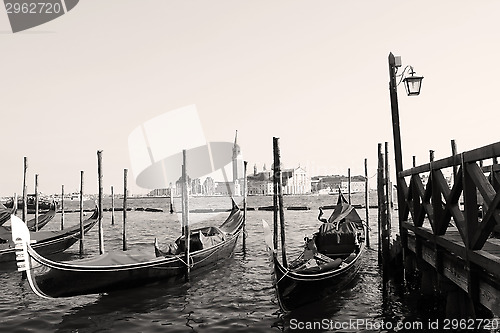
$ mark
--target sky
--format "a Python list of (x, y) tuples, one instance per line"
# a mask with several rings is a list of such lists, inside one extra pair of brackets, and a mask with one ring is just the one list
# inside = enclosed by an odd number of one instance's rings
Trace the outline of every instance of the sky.
[[(45, 193), (59, 193), (63, 184), (66, 192), (79, 191), (81, 169), (85, 175), (85, 193), (97, 193), (97, 150), (103, 150), (103, 192), (123, 193), (123, 170), (131, 167), (127, 138), (133, 130), (154, 117), (188, 105), (196, 105), (206, 141), (233, 142), (236, 129), (243, 156), (251, 170), (272, 164), (272, 137), (279, 137), (284, 167), (304, 166), (312, 175), (325, 174), (364, 174), (364, 158), (368, 160), (369, 177), (376, 173), (378, 143), (389, 142), (391, 163), (393, 158), (388, 63), (389, 51), (401, 57), (403, 66), (410, 65), (424, 78), (420, 96), (407, 97), (402, 85), (398, 88), (404, 168), (410, 167), (414, 155), (418, 164), (427, 163), (430, 149), (434, 150), (436, 160), (451, 155), (450, 140), (455, 139), (460, 153), (498, 141), (500, 56), (500, 2), (495, 0), (473, 1), (427, 1), (214, 0), (206, 1), (182, 0), (83, 0), (70, 12), (50, 22), (19, 33), (12, 33), (6, 13), (0, 9), (0, 42), (2, 46), (0, 90), (1, 152), (0, 197), (22, 192), (23, 158), (28, 157), (28, 192), (34, 192), (34, 175), (39, 174), (39, 190)], [(129, 192), (137, 194), (149, 192), (135, 184), (135, 175), (129, 173)]]

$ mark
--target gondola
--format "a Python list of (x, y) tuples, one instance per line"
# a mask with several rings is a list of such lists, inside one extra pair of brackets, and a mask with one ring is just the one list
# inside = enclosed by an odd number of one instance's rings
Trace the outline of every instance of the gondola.
[(2, 204), (0, 204), (0, 226), (1, 226), (5, 223), (10, 220), (11, 215), (12, 215), (16, 212), (17, 208), (17, 207), (8, 208), (6, 207)]
[[(283, 200), (283, 192), (279, 146), (278, 138), (273, 138), (273, 153), (274, 157), (273, 166), (273, 181), (274, 195), (273, 199), (274, 213), (274, 226), (273, 233), (267, 222), (263, 220), (264, 238), (270, 253), (273, 270), (274, 286), (280, 308), (285, 311), (291, 311), (322, 300), (326, 296), (331, 295), (345, 287), (353, 280), (360, 268), (365, 250), (365, 225), (352, 205), (347, 202), (339, 188), (339, 197), (334, 210), (328, 219), (322, 218), (322, 209), (318, 218), (321, 222), (319, 230), (310, 237), (304, 238), (304, 249), (296, 259), (289, 263), (287, 259), (285, 241), (286, 236)], [(280, 228), (282, 260), (278, 259), (278, 229)]]
[(338, 202), (330, 218), (322, 224), (317, 232), (313, 234), (312, 238), (305, 238), (304, 251), (293, 261), (285, 267), (278, 259), (278, 251), (273, 247), (270, 226), (263, 220), (266, 242), (272, 255), (272, 263), (274, 267), (276, 295), (281, 308), (285, 311), (290, 311), (320, 300), (325, 296), (335, 293), (348, 285), (356, 275), (360, 267), (365, 248), (365, 228), (363, 222), (354, 208), (346, 202), (343, 195), (339, 194)]
[[(75, 225), (65, 229), (56, 231), (44, 231), (30, 232), (24, 222), (13, 214), (11, 217), (11, 228), (0, 226), (0, 262), (5, 263), (10, 262), (14, 263), (16, 260), (15, 237), (12, 236), (13, 230), (16, 226), (26, 230), (25, 235), (33, 244), (29, 246), (39, 254), (45, 256), (63, 252), (79, 240), (80, 234), (80, 225)], [(98, 221), (98, 209), (96, 208), (93, 213), (88, 219), (83, 222), (84, 232), (88, 232)]]
[[(33, 218), (27, 221), (26, 224), (29, 230), (32, 231), (39, 231), (45, 226), (55, 217), (56, 213), (56, 204), (57, 203), (53, 202), (53, 205), (51, 205), (48, 211), (44, 214), (40, 216), (38, 220), (38, 225), (36, 222), (36, 218)], [(12, 229), (8, 226), (5, 226), (6, 230), (9, 231)], [(10, 215), (8, 217), (10, 220)]]
[(233, 254), (235, 246), (244, 224), (244, 214), (233, 201), (233, 208), (224, 223), (218, 227), (201, 228), (191, 230), (191, 252), (187, 261), (182, 250), (184, 237), (180, 238), (166, 250), (161, 250), (155, 245), (155, 251), (151, 250), (150, 254), (126, 252), (109, 252), (92, 258), (63, 262), (52, 261), (40, 255), (30, 243), (29, 234), (23, 223), (18, 221), (13, 221), (13, 237), (18, 240), (17, 245), (19, 253), (18, 268), (27, 272), (27, 277), (32, 290), (39, 296), (49, 298), (67, 297), (87, 294), (108, 293), (161, 281), (169, 282), (184, 281), (187, 264), (191, 265), (190, 270), (193, 275), (214, 267), (218, 262), (229, 257)]
[[(40, 196), (38, 199), (38, 207), (39, 211), (43, 211), (50, 210), (52, 205), (54, 204), (54, 201), (48, 197), (44, 196)], [(35, 213), (36, 203), (36, 194), (27, 194), (27, 213), (31, 214)], [(12, 208), (16, 205), (14, 205), (15, 198), (10, 198), (4, 205), (8, 208)], [(18, 196), (17, 201), (17, 209), (23, 209), (24, 205), (23, 198)]]

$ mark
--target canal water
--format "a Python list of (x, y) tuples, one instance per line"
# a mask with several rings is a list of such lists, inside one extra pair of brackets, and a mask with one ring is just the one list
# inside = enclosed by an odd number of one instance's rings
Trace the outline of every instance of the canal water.
[[(217, 269), (178, 285), (157, 284), (111, 294), (93, 295), (56, 299), (42, 299), (35, 295), (20, 274), (10, 267), (2, 266), (0, 272), (0, 331), (5, 332), (255, 332), (389, 332), (434, 331), (436, 322), (443, 329), (444, 321), (443, 310), (437, 302), (422, 299), (418, 293), (403, 292), (397, 284), (389, 284), (387, 297), (383, 297), (382, 279), (377, 261), (377, 210), (370, 209), (371, 242), (372, 249), (368, 249), (358, 276), (346, 289), (315, 304), (289, 313), (281, 313), (274, 293), (269, 258), (263, 238), (262, 219), (272, 222), (272, 211), (248, 210), (246, 247), (239, 241), (234, 255)], [(179, 234), (180, 226), (178, 214), (168, 214), (168, 198), (130, 199), (127, 204), (134, 210), (127, 212), (127, 237), (129, 250), (152, 250), (155, 236), (162, 242), (173, 241)], [(300, 252), (303, 237), (316, 231), (320, 224), (317, 219), (318, 207), (335, 204), (336, 196), (285, 196), (285, 206), (306, 206), (312, 209), (303, 211), (285, 210), (287, 250), (291, 258)], [(111, 225), (111, 212), (104, 212), (105, 251), (120, 251), (122, 247), (122, 212), (115, 212), (116, 224)], [(190, 199), (190, 209), (230, 208), (231, 204), (229, 198), (197, 197)], [(190, 213), (190, 220), (200, 223), (222, 223), (228, 213)], [(94, 227), (85, 237), (86, 256), (96, 255), (98, 250), (98, 227)], [(249, 197), (248, 207), (268, 206), (272, 204), (272, 197)], [(65, 226), (78, 223), (79, 213), (65, 213)], [(78, 258), (78, 243), (75, 243), (61, 259)], [(60, 213), (46, 226), (47, 230), (60, 228)], [(162, 208), (164, 212), (134, 211), (138, 207)], [(77, 209), (77, 202), (65, 202), (67, 208)], [(363, 196), (353, 196), (353, 203), (363, 203)], [(491, 332), (499, 332), (498, 325), (492, 325)], [(90, 208), (93, 203), (86, 201), (86, 207)], [(364, 208), (358, 212), (364, 218)], [(110, 207), (109, 201), (105, 201), (105, 207)], [(181, 208), (176, 199), (175, 206)]]

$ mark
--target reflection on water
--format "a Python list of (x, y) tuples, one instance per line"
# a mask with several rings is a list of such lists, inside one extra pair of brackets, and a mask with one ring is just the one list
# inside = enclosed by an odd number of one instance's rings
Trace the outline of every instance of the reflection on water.
[[(5, 332), (96, 332), (100, 331), (133, 332), (271, 332), (276, 331), (297, 332), (297, 322), (321, 322), (325, 320), (336, 325), (358, 320), (374, 323), (419, 320), (427, 320), (432, 314), (415, 312), (418, 299), (410, 295), (399, 296), (393, 294), (397, 286), (390, 286), (391, 296), (386, 299), (382, 298), (382, 282), (377, 262), (376, 211), (370, 210), (371, 240), (372, 250), (368, 249), (359, 274), (346, 289), (317, 303), (289, 313), (282, 313), (279, 309), (272, 284), (268, 254), (264, 244), (261, 220), (272, 221), (272, 211), (248, 211), (246, 249), (242, 250), (242, 241), (238, 243), (234, 257), (226, 261), (215, 270), (196, 277), (189, 282), (173, 286), (160, 283), (146, 287), (127, 290), (107, 295), (91, 295), (51, 300), (39, 298), (31, 292), (27, 283), (18, 272), (6, 269), (0, 272), (0, 328)], [(179, 234), (180, 226), (177, 215), (168, 213), (166, 208), (164, 213), (157, 213), (133, 211), (127, 213), (127, 229), (128, 245), (130, 249), (152, 250), (154, 237), (173, 241)], [(285, 205), (302, 205), (312, 207), (307, 211), (285, 211), (287, 231), (287, 251), (291, 257), (299, 253), (304, 236), (314, 233), (319, 225), (317, 218), (317, 207), (335, 203), (336, 196), (306, 196), (302, 197), (285, 197)], [(109, 212), (104, 213), (105, 251), (120, 250), (122, 233), (121, 212), (116, 212), (116, 224), (112, 226)], [(216, 208), (230, 208), (230, 200), (221, 198), (193, 198), (190, 203), (192, 209), (211, 207)], [(168, 199), (129, 199), (130, 207), (142, 207), (165, 208), (168, 204)], [(98, 241), (96, 226), (88, 235), (85, 243), (87, 255), (97, 255)], [(272, 204), (272, 197), (249, 197), (249, 207), (267, 206)], [(227, 213), (194, 215), (200, 220), (222, 222)], [(371, 329), (337, 329), (333, 326), (313, 331), (375, 331)], [(61, 258), (78, 257), (78, 242)], [(67, 226), (78, 221), (78, 213), (66, 214)], [(59, 216), (47, 228), (57, 229), (59, 225)]]

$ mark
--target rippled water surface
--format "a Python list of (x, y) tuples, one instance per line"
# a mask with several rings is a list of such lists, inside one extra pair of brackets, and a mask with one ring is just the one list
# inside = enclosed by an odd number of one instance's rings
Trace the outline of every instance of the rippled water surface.
[[(368, 249), (359, 275), (347, 289), (307, 308), (285, 314), (280, 311), (274, 294), (268, 257), (263, 238), (262, 219), (272, 222), (272, 212), (251, 210), (247, 214), (247, 236), (245, 250), (240, 239), (233, 257), (227, 260), (216, 269), (194, 278), (188, 283), (173, 285), (159, 284), (124, 291), (110, 295), (92, 295), (58, 299), (42, 299), (32, 293), (26, 280), (21, 279), (21, 274), (10, 268), (2, 267), (0, 274), (0, 328), (2, 332), (219, 332), (275, 332), (279, 331), (296, 332), (301, 331), (297, 323), (324, 324), (313, 331), (385, 331), (381, 327), (365, 325), (388, 322), (428, 320), (427, 315), (415, 313), (415, 307), (408, 307), (398, 295), (382, 298), (382, 280), (379, 273), (376, 250)], [(127, 212), (127, 238), (129, 250), (153, 251), (153, 241), (156, 236), (162, 241), (174, 240), (178, 235), (180, 227), (177, 214), (168, 214), (166, 207), (168, 199), (130, 199), (129, 207), (148, 207), (163, 208), (165, 212), (149, 212), (133, 211)], [(334, 204), (335, 196), (304, 196), (300, 197), (285, 197), (285, 206), (309, 206), (312, 210), (302, 211), (285, 210), (287, 225), (287, 250), (291, 257), (300, 251), (303, 237), (316, 231), (319, 225), (317, 218), (317, 206)], [(105, 251), (121, 250), (122, 228), (122, 212), (115, 212), (116, 224), (111, 226), (111, 212), (104, 212)], [(230, 208), (230, 201), (226, 198), (191, 198), (190, 208)], [(86, 255), (97, 255), (97, 226), (85, 236)], [(194, 221), (221, 223), (228, 213), (213, 214), (191, 214), (190, 218)], [(250, 197), (248, 207), (255, 207), (272, 205), (272, 197)], [(372, 228), (372, 248), (377, 249), (376, 230), (376, 210), (370, 210), (370, 224)], [(78, 223), (78, 213), (66, 213), (65, 225)], [(337, 326), (357, 320), (365, 320), (356, 329)], [(78, 256), (78, 242), (61, 259)], [(50, 229), (60, 228), (60, 214), (45, 228)], [(76, 203), (69, 202), (65, 207), (77, 207)], [(354, 197), (352, 202), (363, 201), (362, 197)], [(358, 212), (364, 218), (364, 209)]]

